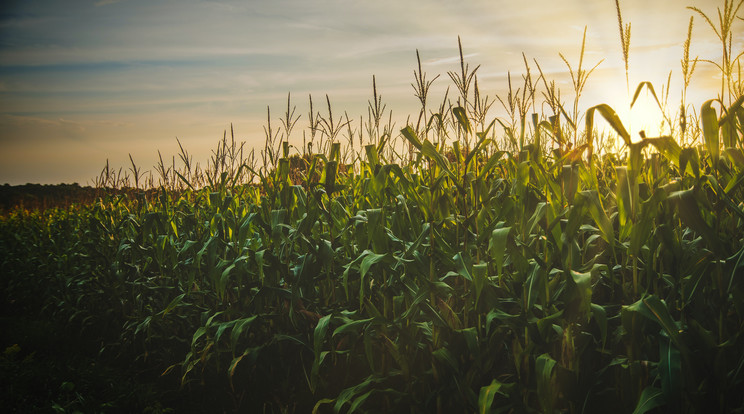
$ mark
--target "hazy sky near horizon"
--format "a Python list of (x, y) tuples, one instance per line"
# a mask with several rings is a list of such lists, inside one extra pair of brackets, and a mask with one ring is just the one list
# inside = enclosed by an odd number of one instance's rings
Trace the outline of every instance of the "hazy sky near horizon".
[[(446, 72), (459, 69), (457, 38), (461, 37), (466, 61), (477, 70), (481, 94), (505, 96), (509, 71), (516, 87), (521, 87), (525, 52), (535, 76), (535, 58), (549, 79), (555, 79), (567, 104), (573, 100), (567, 68), (558, 55), (562, 53), (576, 69), (583, 30), (587, 29), (585, 68), (603, 60), (591, 77), (582, 99), (583, 108), (600, 103), (618, 105), (627, 96), (615, 5), (613, 0), (534, 0), (529, 2), (472, 0), (458, 2), (438, 0), (203, 1), (199, 0), (44, 0), (10, 1), (0, 6), (0, 184), (91, 182), (108, 160), (114, 168), (129, 166), (129, 154), (145, 170), (153, 170), (159, 150), (168, 161), (179, 151), (176, 136), (203, 166), (223, 133), (233, 123), (236, 138), (258, 148), (263, 147), (267, 106), (271, 107), (272, 126), (277, 129), (289, 92), (301, 118), (290, 141), (301, 146), (303, 129), (307, 130), (308, 95), (312, 95), (316, 110), (325, 111), (325, 95), (330, 97), (335, 116), (346, 111), (357, 127), (372, 95), (372, 75), (376, 77), (377, 88), (401, 129), (406, 116), (419, 113), (412, 87), (417, 49), (429, 79), (441, 74), (430, 91), (432, 107), (440, 101), (451, 82)], [(652, 81), (658, 92), (672, 70), (670, 106), (677, 108), (680, 97), (680, 60), (691, 11), (684, 6), (696, 6), (712, 16), (723, 2), (704, 0), (622, 0), (623, 21), (631, 22), (630, 89), (640, 81)], [(699, 63), (688, 96), (696, 106), (720, 93), (712, 65)], [(709, 26), (696, 14), (691, 55), (716, 61), (722, 55)], [(735, 25), (735, 47), (741, 50), (742, 39), (739, 20)], [(488, 117), (504, 116), (497, 101)]]

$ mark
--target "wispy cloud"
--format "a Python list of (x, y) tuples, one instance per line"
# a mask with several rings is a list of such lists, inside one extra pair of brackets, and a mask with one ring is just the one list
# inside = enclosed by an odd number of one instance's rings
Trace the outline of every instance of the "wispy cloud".
[[(459, 54), (454, 56), (450, 56), (442, 58), (431, 59), (426, 61), (425, 63), (430, 66), (449, 65), (460, 62), (460, 58)], [(480, 54), (476, 53), (471, 53), (469, 54), (464, 54), (462, 59), (468, 60)]]
[(100, 0), (95, 3), (96, 8), (97, 7), (105, 6), (121, 2), (123, 0)]
[[(70, 142), (97, 143), (102, 151), (153, 153), (163, 142), (170, 143), (174, 136), (192, 136), (195, 144), (233, 121), (242, 123), (245, 140), (261, 140), (267, 105), (283, 104), (289, 91), (301, 111), (307, 110), (307, 95), (332, 97), (334, 112), (348, 110), (351, 118), (365, 113), (371, 93), (371, 76), (376, 75), (378, 89), (391, 108), (416, 109), (410, 86), (418, 49), (429, 77), (458, 69), (457, 37), (462, 39), (465, 58), (473, 67), (479, 65), (479, 86), (492, 96), (503, 90), (507, 72), (516, 80), (524, 70), (522, 52), (539, 61), (547, 76), (564, 81), (566, 69), (557, 52), (576, 62), (583, 29), (587, 25), (587, 63), (606, 59), (587, 85), (586, 100), (600, 98), (608, 79), (623, 79), (614, 6), (611, 2), (537, 0), (521, 4), (508, 0), (474, 0), (457, 3), (446, 0), (377, 0), (260, 1), (218, 0), (168, 0), (137, 2), (120, 0), (74, 1), (41, 0), (4, 6), (0, 14), (0, 138), (5, 148), (0, 154), (0, 165), (11, 162), (8, 147), (21, 149), (28, 138), (51, 153), (61, 153)], [(689, 16), (675, 0), (627, 3), (623, 17), (633, 23), (631, 69), (638, 68), (637, 74), (665, 79), (669, 69), (677, 69)], [(715, 60), (719, 53), (701, 24), (692, 47), (692, 54)], [(447, 75), (439, 77), (432, 90), (432, 99), (439, 99), (448, 85)], [(136, 148), (124, 148), (133, 136), (137, 137)], [(7, 167), (0, 172), (0, 183), (6, 180)], [(707, 0), (689, 0), (702, 8)], [(712, 76), (700, 67), (700, 77)]]
[(22, 116), (3, 114), (0, 117), (0, 142), (5, 144), (19, 140), (22, 136), (25, 141), (30, 144), (48, 141), (48, 136), (54, 136), (58, 140), (81, 140), (85, 139), (86, 126), (81, 123), (62, 118), (52, 119), (30, 116)]

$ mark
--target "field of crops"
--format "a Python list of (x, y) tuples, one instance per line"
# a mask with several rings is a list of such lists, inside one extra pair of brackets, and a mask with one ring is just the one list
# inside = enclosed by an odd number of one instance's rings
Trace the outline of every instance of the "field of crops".
[[(399, 129), (385, 122), (389, 115), (375, 88), (367, 119), (359, 124), (333, 115), (330, 100), (321, 111), (310, 110), (302, 144), (290, 145), (299, 118), (289, 100), (279, 129), (267, 125), (265, 149), (248, 153), (227, 134), (203, 169), (183, 147), (179, 164), (160, 163), (147, 181), (134, 162), (124, 176), (106, 167), (96, 183), (107, 191), (97, 201), (60, 208), (11, 210), (0, 218), (0, 296), (2, 308), (0, 378), (3, 405), (19, 412), (244, 412), (555, 413), (744, 412), (744, 88), (734, 68), (739, 60), (723, 53), (721, 94), (696, 108), (682, 100), (680, 111), (664, 120), (668, 136), (632, 138), (611, 106), (598, 105), (579, 115), (578, 101), (590, 70), (576, 68), (573, 110), (564, 107), (553, 82), (532, 72), (526, 59), (524, 85), (499, 101), (513, 116), (492, 122), (487, 112), (493, 101), (478, 91), (476, 72), (462, 62), (461, 71), (448, 73), (456, 92), (432, 110), (426, 96), (431, 83), (419, 66), (413, 87), (423, 106), (418, 121)], [(689, 81), (696, 62), (685, 55), (682, 70)], [(667, 111), (667, 100), (642, 83), (652, 96)], [(596, 132), (599, 119), (607, 120), (612, 133)], [(732, 40), (721, 27), (724, 50)], [(535, 107), (551, 108), (548, 114), (532, 114)]]

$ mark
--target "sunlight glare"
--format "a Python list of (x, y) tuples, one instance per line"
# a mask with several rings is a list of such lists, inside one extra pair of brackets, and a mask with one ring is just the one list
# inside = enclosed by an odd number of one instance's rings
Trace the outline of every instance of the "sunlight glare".
[(657, 137), (669, 132), (667, 128), (663, 128), (664, 120), (664, 116), (656, 101), (650, 91), (643, 89), (631, 109), (630, 105), (632, 98), (632, 92), (630, 97), (622, 87), (623, 90), (613, 94), (607, 94), (613, 97), (608, 103), (615, 111), (620, 119), (623, 125), (630, 135), (632, 142), (637, 142), (641, 140), (641, 130), (646, 137)]
[(633, 141), (640, 140), (640, 132), (644, 131), (646, 137), (657, 137), (663, 134), (662, 127), (664, 120), (664, 116), (652, 94), (646, 91), (641, 92), (633, 106), (629, 111), (628, 118), (628, 123), (627, 127)]

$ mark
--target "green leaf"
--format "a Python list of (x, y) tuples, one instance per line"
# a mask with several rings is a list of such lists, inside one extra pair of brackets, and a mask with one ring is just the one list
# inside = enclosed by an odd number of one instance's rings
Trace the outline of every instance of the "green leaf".
[(742, 105), (744, 102), (744, 95), (742, 95), (727, 109), (725, 108), (721, 118), (718, 123), (722, 137), (724, 147), (734, 147), (737, 145), (738, 137), (736, 119), (734, 115), (742, 109)]
[(612, 247), (615, 239), (613, 226), (602, 205), (598, 193), (594, 190), (586, 190), (580, 192), (579, 195), (587, 205), (590, 215), (599, 228), (603, 239)]
[(536, 325), (539, 333), (544, 341), (548, 342), (552, 340), (553, 327), (558, 325), (555, 323), (559, 323), (564, 314), (564, 310), (560, 310), (550, 315), (544, 317), (537, 320)]
[(344, 273), (344, 288), (348, 290), (348, 272), (351, 267), (358, 263), (359, 263), (360, 278), (359, 295), (359, 304), (360, 310), (363, 306), (363, 302), (366, 296), (365, 291), (365, 287), (369, 290), (368, 283), (365, 282), (367, 274), (371, 266), (379, 262), (388, 257), (388, 254), (376, 254), (369, 250), (365, 250), (362, 254), (349, 265)]
[(591, 279), (592, 281), (592, 276), (591, 272), (581, 273), (571, 270), (571, 279), (575, 288), (575, 293), (579, 299), (579, 308), (580, 314), (584, 316), (588, 319), (591, 311), (592, 288)]
[[(733, 121), (735, 115), (739, 114), (740, 116), (742, 113), (741, 111), (744, 106), (744, 95), (741, 95), (725, 112), (719, 121), (719, 126), (722, 126), (728, 122)], [(733, 146), (732, 144), (728, 146)]]
[(648, 88), (652, 95), (659, 109), (661, 110), (662, 106), (656, 94), (652, 83), (648, 81), (644, 81), (639, 83), (637, 87), (630, 105), (632, 108), (639, 96), (644, 86)]
[(318, 414), (321, 405), (334, 403), (336, 400), (334, 399), (324, 398), (317, 401), (313, 408), (312, 414)]
[(264, 255), (266, 250), (261, 250), (256, 252), (254, 256), (258, 270), (259, 276), (259, 280), (263, 283), (265, 277), (264, 268)]
[(744, 275), (744, 246), (735, 255), (727, 260), (732, 262), (735, 257), (736, 261), (733, 267), (731, 275), (729, 279), (729, 283), (727, 289), (727, 294), (731, 294), (735, 280), (738, 284), (740, 277), (736, 277), (738, 276)]
[(578, 188), (579, 180), (579, 170), (578, 165), (563, 165), (562, 170), (563, 194), (569, 204), (573, 204), (573, 200)]
[(408, 361), (405, 357), (400, 351), (399, 345), (384, 334), (381, 335), (385, 339), (384, 343), (389, 351), (393, 358), (401, 369), (405, 377), (408, 378), (410, 373), (409, 368)]
[(544, 220), (547, 210), (548, 204), (545, 202), (539, 202), (536, 207), (532, 215), (528, 221), (527, 226), (525, 230), (525, 234), (535, 234), (535, 228), (540, 222)]
[(340, 412), (341, 408), (348, 402), (350, 401), (358, 395), (364, 392), (371, 385), (380, 381), (370, 375), (362, 382), (356, 385), (347, 388), (341, 391), (338, 396), (335, 403), (334, 408), (334, 412)]
[(255, 218), (257, 213), (251, 213), (246, 216), (242, 221), (239, 228), (238, 235), (238, 239), (242, 245), (244, 245), (249, 236), (251, 231), (251, 227), (253, 219)]
[(365, 334), (363, 335), (363, 339), (365, 354), (370, 371), (374, 372), (375, 370), (374, 356), (375, 354), (373, 339), (374, 337), (371, 332), (365, 330)]
[(207, 331), (206, 327), (203, 326), (198, 328), (194, 334), (193, 333), (191, 347), (194, 348), (196, 343), (201, 337), (205, 335)]
[(359, 396), (354, 400), (349, 409), (348, 414), (351, 414), (357, 410), (367, 399), (372, 393), (376, 391), (377, 390), (373, 389)]
[(378, 209), (369, 209), (365, 211), (367, 218), (367, 244), (371, 246), (374, 252), (380, 253), (388, 251), (388, 239), (386, 233), (386, 219), (381, 209), (377, 208)]
[(633, 177), (637, 177), (640, 173), (643, 165), (644, 158), (643, 150), (649, 141), (642, 140), (638, 142), (628, 144), (629, 152), (628, 169), (632, 172)]
[(250, 354), (250, 350), (246, 350), (245, 352), (238, 356), (233, 358), (233, 359), (228, 367), (228, 378), (230, 382), (231, 388), (233, 385), (233, 379), (235, 371), (238, 365), (242, 360), (245, 357)]
[(332, 161), (339, 161), (340, 157), (340, 151), (341, 143), (339, 142), (333, 142), (330, 148), (329, 160)]
[(149, 330), (150, 325), (152, 320), (152, 316), (147, 316), (142, 322), (138, 324), (134, 334), (136, 336), (140, 331), (145, 330), (145, 331)]
[(713, 251), (722, 251), (720, 241), (715, 231), (704, 219), (701, 213), (699, 204), (697, 200), (698, 195), (694, 187), (688, 190), (676, 191), (669, 195), (667, 199), (675, 205), (679, 213), (679, 217), (684, 224), (701, 236), (709, 244)]
[(514, 182), (514, 190), (515, 194), (519, 197), (525, 197), (526, 190), (530, 180), (530, 175), (531, 161), (523, 161), (518, 164), (516, 178)]
[[(630, 176), (627, 167), (616, 167), (617, 182), (616, 195), (619, 217), (618, 216), (621, 227), (626, 227), (631, 221), (634, 215), (634, 201), (633, 190), (635, 178)], [(624, 231), (629, 233), (630, 229)]]
[(486, 414), (490, 412), (490, 408), (493, 402), (495, 396), (503, 384), (494, 379), (491, 384), (487, 386), (481, 387), (479, 394), (478, 405), (478, 414)]
[(476, 158), (477, 155), (482, 152), (482, 148), (487, 145), (491, 141), (488, 138), (488, 131), (492, 128), (496, 121), (492, 121), (490, 125), (487, 127), (486, 131), (477, 133), (478, 140), (475, 146), (471, 150), (465, 159), (465, 165), (469, 166), (472, 159)]
[(290, 164), (290, 160), (286, 158), (279, 159), (279, 164), (276, 171), (276, 178), (277, 182), (282, 183), (289, 183)]
[(456, 331), (461, 334), (462, 334), (464, 339), (467, 346), (470, 357), (478, 361), (480, 358), (480, 343), (478, 337), (478, 333), (475, 327), (468, 328)]
[(443, 155), (439, 153), (432, 143), (428, 140), (425, 140), (422, 145), (420, 150), (422, 154), (435, 161), (438, 166), (449, 176), (454, 180), (458, 177), (450, 170), (449, 163)]
[(483, 179), (488, 173), (493, 171), (493, 170), (500, 160), (502, 156), (507, 152), (504, 151), (498, 151), (491, 155), (487, 162), (483, 166), (478, 176), (478, 179)]
[(600, 114), (618, 134), (624, 141), (626, 145), (630, 146), (631, 142), (631, 138), (630, 135), (625, 128), (616, 112), (608, 104), (601, 104), (587, 109), (585, 116), (586, 132), (589, 141), (590, 143), (593, 132), (594, 122), (594, 113), (599, 112)]
[(526, 296), (527, 302), (525, 310), (530, 310), (535, 304), (538, 298), (545, 289), (545, 285), (546, 281), (545, 272), (541, 271), (540, 267), (536, 262), (532, 262), (532, 269), (526, 281), (527, 297)]
[(681, 150), (680, 154), (679, 161), (680, 172), (685, 173), (688, 167), (692, 173), (696, 178), (700, 178), (700, 162), (697, 150), (694, 148), (686, 148)]
[(724, 151), (733, 164), (737, 166), (740, 169), (744, 168), (744, 152), (739, 148), (731, 147), (727, 147)]
[(472, 272), (473, 284), (475, 288), (476, 300), (476, 305), (477, 305), (483, 288), (485, 285), (488, 278), (488, 267), (487, 263), (481, 263), (472, 265)]
[(371, 266), (381, 261), (389, 256), (388, 254), (375, 254), (369, 250), (365, 250), (362, 255), (364, 256), (360, 265), (360, 273), (363, 282), (365, 276), (368, 272)]
[(648, 295), (630, 305), (624, 306), (622, 313), (623, 323), (627, 330), (631, 330), (632, 324), (630, 322), (630, 314), (637, 313), (658, 324), (679, 350), (685, 355), (690, 356), (689, 350), (682, 339), (678, 325), (672, 317), (665, 303), (655, 295)]
[(220, 323), (218, 324), (218, 328), (215, 334), (214, 341), (216, 343), (218, 343), (226, 330), (233, 327), (237, 321), (238, 320), (234, 320), (232, 321)]
[(330, 195), (332, 193), (337, 189), (336, 185), (338, 166), (338, 161), (328, 161), (326, 165), (324, 181), (325, 185), (326, 193)]
[(653, 229), (655, 221), (658, 215), (659, 205), (668, 198), (665, 190), (661, 188), (657, 188), (649, 199), (641, 204), (641, 211), (639, 217), (631, 228), (629, 254), (633, 257), (638, 257), (642, 248), (647, 242)]
[(401, 129), (401, 133), (417, 150), (422, 151), (422, 144), (420, 140), (411, 126), (406, 126), (405, 128)]
[(469, 120), (467, 116), (464, 108), (460, 107), (455, 107), (452, 111), (456, 118), (460, 126), (466, 134), (471, 134), (471, 128)]
[(521, 315), (514, 315), (510, 314), (498, 309), (492, 309), (486, 316), (486, 331), (487, 335), (491, 333), (491, 327), (494, 321), (494, 320), (498, 321), (497, 326), (507, 325), (508, 326), (512, 326), (518, 323)]
[(703, 128), (703, 133), (706, 147), (713, 161), (713, 167), (717, 169), (717, 164), (719, 157), (720, 140), (719, 135), (719, 125), (715, 109), (711, 105), (716, 100), (708, 100), (701, 106), (701, 121)]
[(537, 380), (537, 391), (539, 402), (543, 412), (552, 414), (555, 403), (555, 388), (553, 385), (553, 371), (556, 364), (555, 360), (551, 358), (549, 354), (545, 353), (537, 357), (535, 361), (535, 365)]
[(313, 347), (316, 357), (319, 355), (322, 348), (322, 345), (325, 340), (325, 337), (330, 321), (332, 315), (329, 314), (322, 317), (318, 322), (314, 330), (314, 347)]
[(606, 344), (607, 334), (607, 313), (604, 307), (597, 304), (592, 303), (591, 305), (592, 315), (597, 323), (600, 329), (601, 338), (602, 342), (602, 349), (604, 349)]
[(379, 159), (377, 149), (374, 144), (364, 146), (367, 158), (367, 161), (372, 169), (373, 173), (375, 171), (375, 167), (379, 164)]
[(659, 350), (660, 354), (659, 371), (663, 394), (671, 412), (680, 412), (679, 406), (683, 398), (682, 391), (683, 387), (682, 380), (682, 364), (680, 351), (667, 339), (663, 338), (659, 342)]
[(660, 136), (662, 137), (648, 138), (643, 138), (644, 143), (653, 145), (661, 154), (671, 162), (677, 165), (680, 163), (680, 157), (682, 150), (672, 136)]
[(219, 282), (216, 287), (217, 292), (220, 298), (224, 298), (225, 293), (230, 274), (236, 266), (235, 262), (226, 268), (222, 273), (218, 281)]
[(432, 352), (434, 359), (444, 366), (451, 372), (457, 372), (459, 369), (459, 364), (447, 348), (439, 348)]
[(468, 281), (472, 281), (473, 279), (471, 275), (470, 269), (472, 266), (472, 261), (467, 253), (457, 253), (453, 258), (457, 272), (461, 276), (468, 280)]
[(185, 296), (186, 295), (185, 293), (177, 296), (172, 300), (169, 304), (161, 313), (164, 318), (170, 311), (171, 311), (177, 307), (181, 302)]
[(368, 326), (369, 322), (375, 318), (368, 318), (364, 319), (351, 321), (342, 325), (335, 329), (332, 335), (333, 336), (346, 333), (357, 333), (361, 330)]
[(244, 330), (250, 326), (257, 317), (256, 315), (250, 317), (237, 320), (231, 332), (231, 347), (234, 354), (235, 352), (238, 341)]
[(682, 351), (687, 349), (682, 340), (680, 335), (680, 331), (676, 323), (673, 319), (665, 302), (661, 301), (656, 295), (651, 295), (641, 299), (653, 316), (652, 319), (659, 323), (669, 337)]
[(643, 414), (653, 409), (664, 405), (665, 401), (664, 396), (662, 390), (654, 387), (649, 386), (644, 389), (638, 402), (632, 414)]
[(326, 333), (332, 316), (330, 314), (320, 318), (314, 330), (314, 345), (313, 349), (315, 355), (312, 366), (310, 384), (313, 392), (314, 392), (320, 379), (320, 366), (328, 352), (322, 352), (322, 347), (325, 340)]

